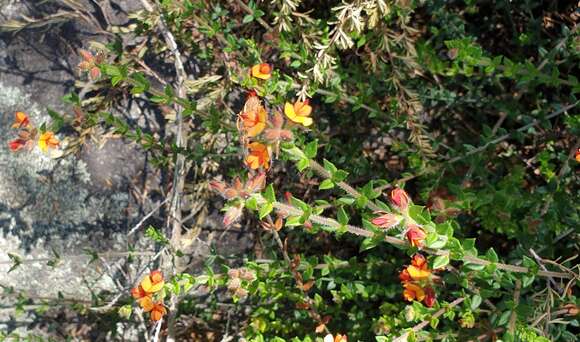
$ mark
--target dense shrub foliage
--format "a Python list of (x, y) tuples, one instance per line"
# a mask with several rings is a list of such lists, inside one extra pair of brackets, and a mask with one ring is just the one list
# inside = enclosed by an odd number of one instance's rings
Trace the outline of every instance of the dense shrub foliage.
[[(144, 4), (146, 9), (132, 14), (129, 24), (109, 29), (114, 33), (106, 43), (88, 42), (79, 57), (81, 76), (91, 87), (64, 99), (75, 109), (76, 115), (50, 113), (54, 121), (40, 131), (60, 133), (62, 154), (74, 153), (91, 135), (103, 134), (103, 127), (138, 143), (152, 155), (154, 166), (171, 172), (165, 227), (150, 227), (146, 233), (163, 253), (156, 266), (164, 273), (139, 274), (131, 286), (138, 304), (130, 302), (129, 291), (110, 307), (119, 313), (117, 320), (136, 320), (135, 310), (150, 311), (157, 333), (171, 340), (187, 340), (178, 327), (193, 315), (212, 322), (225, 304), (237, 330), (230, 337), (252, 341), (420, 341), (430, 340), (577, 341), (578, 316), (578, 176), (580, 124), (577, 107), (580, 42), (577, 28), (578, 12), (573, 1), (410, 1), (398, 0), (313, 1), (287, 0), (257, 1), (164, 1)], [(212, 201), (222, 195), (224, 226), (241, 225), (257, 232), (260, 248), (240, 261), (217, 255), (206, 260), (203, 271), (190, 269), (182, 260), (187, 253), (188, 234), (179, 220), (189, 214), (181, 201), (194, 193)], [(129, 98), (145, 102), (165, 119), (166, 134), (144, 131), (114, 114)], [(209, 292), (211, 310), (199, 310), (193, 292), (203, 288)], [(154, 276), (161, 277), (159, 289), (148, 291)], [(23, 142), (13, 149), (26, 154)]]

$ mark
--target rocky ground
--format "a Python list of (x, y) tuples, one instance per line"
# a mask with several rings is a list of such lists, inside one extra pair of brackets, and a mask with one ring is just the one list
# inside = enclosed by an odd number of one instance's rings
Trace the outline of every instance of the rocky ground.
[[(32, 25), (15, 32), (13, 20), (42, 17), (49, 8), (36, 5), (38, 1), (0, 0), (0, 284), (6, 294), (0, 294), (0, 332), (34, 333), (56, 337), (75, 335), (92, 336), (90, 340), (109, 339), (98, 333), (94, 322), (79, 322), (77, 318), (57, 316), (47, 319), (29, 309), (22, 312), (17, 305), (21, 294), (28, 298), (47, 300), (60, 296), (80, 301), (90, 301), (93, 294), (102, 291), (122, 291), (134, 281), (130, 274), (120, 279), (118, 267), (126, 271), (123, 260), (129, 244), (151, 245), (138, 233), (128, 242), (127, 232), (160, 201), (141, 197), (152, 183), (159, 183), (158, 173), (147, 164), (147, 155), (137, 147), (119, 139), (111, 139), (100, 144), (87, 144), (79, 154), (56, 160), (36, 149), (30, 152), (12, 153), (7, 144), (17, 133), (10, 128), (15, 111), (25, 111), (37, 125), (49, 121), (46, 108), (63, 111), (71, 110), (60, 99), (75, 88), (76, 66), (79, 61), (77, 49), (83, 47), (86, 41), (104, 39), (94, 29), (74, 20), (67, 20), (46, 25)], [(209, 253), (209, 245), (216, 242), (226, 254), (243, 253), (251, 244), (251, 238), (235, 229), (225, 232), (219, 229), (219, 216), (213, 213), (203, 222), (192, 262), (199, 265)], [(106, 4), (107, 22), (120, 25), (127, 20), (127, 14), (139, 8), (139, 1), (101, 1)], [(117, 327), (126, 340), (133, 340), (135, 336), (128, 327)], [(104, 253), (102, 259), (92, 263), (89, 250)], [(143, 113), (134, 108), (123, 114), (138, 119)], [(23, 263), (12, 270), (15, 259)], [(143, 247), (142, 251), (154, 253), (150, 247)], [(86, 1), (85, 6), (94, 6), (94, 2)]]

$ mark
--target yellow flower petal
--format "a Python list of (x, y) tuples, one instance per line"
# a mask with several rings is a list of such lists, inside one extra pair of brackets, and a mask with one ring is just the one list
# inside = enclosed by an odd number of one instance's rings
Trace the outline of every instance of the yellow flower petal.
[(309, 117), (305, 117), (303, 121), (303, 125), (307, 127), (311, 125), (312, 125), (313, 121), (313, 119)]
[(294, 106), (291, 104), (287, 102), (286, 101), (284, 108), (284, 112), (287, 117), (291, 120), (297, 122), (294, 120), (298, 117), (297, 116), (294, 110)]
[(140, 284), (144, 291), (148, 293), (154, 293), (159, 291), (163, 288), (164, 284), (164, 280), (158, 283), (152, 283), (151, 278), (148, 274), (142, 281)]
[(426, 270), (423, 270), (415, 266), (411, 265), (412, 266), (407, 267), (407, 270), (412, 279), (417, 280), (423, 280), (428, 278), (431, 274), (431, 272)]

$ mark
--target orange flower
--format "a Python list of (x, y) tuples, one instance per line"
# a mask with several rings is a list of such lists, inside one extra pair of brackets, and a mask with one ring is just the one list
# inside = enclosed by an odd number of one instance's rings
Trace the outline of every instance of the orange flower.
[(414, 255), (411, 262), (412, 265), (424, 270), (428, 269), (427, 261), (425, 257), (421, 254), (418, 253)]
[(399, 188), (395, 188), (391, 193), (391, 199), (392, 201), (400, 210), (405, 211), (409, 208), (408, 207), (410, 200), (408, 195), (404, 190)]
[(21, 112), (16, 112), (15, 115), (15, 120), (12, 126), (12, 128), (16, 128), (17, 129), (26, 127), (30, 125), (30, 122), (28, 117), (25, 113)]
[(415, 225), (409, 225), (409, 227), (406, 233), (406, 236), (410, 244), (415, 247), (421, 247), (426, 236), (426, 234), (419, 226)]
[(268, 169), (269, 165), (270, 158), (269, 154), (268, 149), (264, 144), (257, 142), (253, 142), (248, 145), (249, 150), (249, 154), (245, 160), (246, 165), (252, 169), (257, 169), (261, 167)]
[(50, 148), (56, 148), (58, 147), (60, 142), (59, 141), (55, 136), (53, 132), (49, 131), (48, 131), (40, 135), (40, 137), (38, 143), (39, 146), (42, 151), (45, 152)]
[(139, 303), (142, 308), (145, 312), (150, 312), (150, 317), (152, 321), (159, 321), (167, 312), (166, 308), (161, 301), (153, 302), (150, 296), (147, 296), (141, 299)]
[(575, 157), (576, 161), (580, 163), (580, 148), (578, 148), (575, 154)]
[(404, 288), (404, 290), (403, 295), (406, 300), (411, 301), (415, 300), (420, 301), (422, 301), (425, 297), (425, 292), (420, 286), (413, 283), (408, 282), (403, 284)]
[(264, 107), (260, 106), (257, 109), (249, 112), (242, 113), (240, 116), (242, 119), (243, 126), (246, 133), (249, 137), (254, 137), (261, 133), (264, 129), (266, 125), (266, 121), (267, 113)]
[(301, 124), (306, 127), (312, 125), (313, 121), (310, 115), (312, 111), (312, 107), (309, 105), (309, 101), (305, 100), (304, 102), (297, 101), (293, 105), (287, 102), (285, 103), (284, 112), (287, 117), (293, 122)]
[(401, 216), (390, 213), (384, 213), (384, 214), (373, 219), (371, 221), (373, 224), (381, 228), (385, 228), (386, 229), (391, 228), (399, 224), (402, 219), (402, 217)]
[(131, 289), (131, 293), (132, 297), (138, 300), (149, 295), (140, 285)]
[(161, 272), (157, 270), (153, 271), (148, 275), (141, 281), (140, 286), (146, 293), (154, 293), (159, 291), (163, 288), (164, 284), (164, 281), (163, 276)]
[(20, 139), (15, 139), (11, 141), (9, 141), (9, 147), (11, 151), (15, 152), (25, 147), (28, 143), (28, 141), (23, 139), (22, 139), (18, 138)]
[(255, 65), (251, 68), (251, 72), (252, 76), (260, 79), (265, 80), (269, 79), (271, 76), (272, 71), (272, 67), (268, 64), (266, 63), (262, 63), (260, 64)]

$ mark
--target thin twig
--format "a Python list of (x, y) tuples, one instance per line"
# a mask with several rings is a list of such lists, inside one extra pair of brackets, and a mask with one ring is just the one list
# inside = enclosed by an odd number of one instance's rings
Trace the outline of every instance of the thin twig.
[(146, 215), (131, 229), (127, 235), (128, 236), (130, 236), (144, 224), (147, 219), (148, 219), (158, 210), (166, 203), (170, 200), (167, 198), (164, 200), (156, 206)]
[[(464, 255), (462, 261), (485, 266), (493, 263), (498, 269), (518, 273), (530, 273), (529, 268), (500, 263), (495, 263), (469, 255)], [(273, 205), (276, 210), (283, 214), (295, 216), (302, 216), (304, 212), (300, 209), (290, 205), (274, 201)], [(333, 219), (317, 215), (310, 215), (309, 218), (312, 222), (336, 229), (343, 227), (339, 222)], [(566, 273), (547, 271), (538, 271), (537, 276), (571, 279), (578, 277), (573, 272)], [(374, 237), (374, 233), (359, 227), (351, 225), (344, 226), (348, 232), (355, 235), (370, 238)], [(384, 241), (392, 245), (404, 247), (408, 246), (407, 242), (401, 239), (390, 236), (385, 236)], [(448, 255), (451, 253), (446, 250), (438, 250), (427, 248), (421, 250), (429, 254), (440, 255)]]
[(508, 325), (508, 329), (509, 333), (513, 336), (515, 330), (517, 318), (517, 307), (519, 304), (521, 288), (521, 280), (517, 279), (515, 282), (515, 290), (513, 296), (513, 298), (514, 306), (510, 315), (509, 323)]

